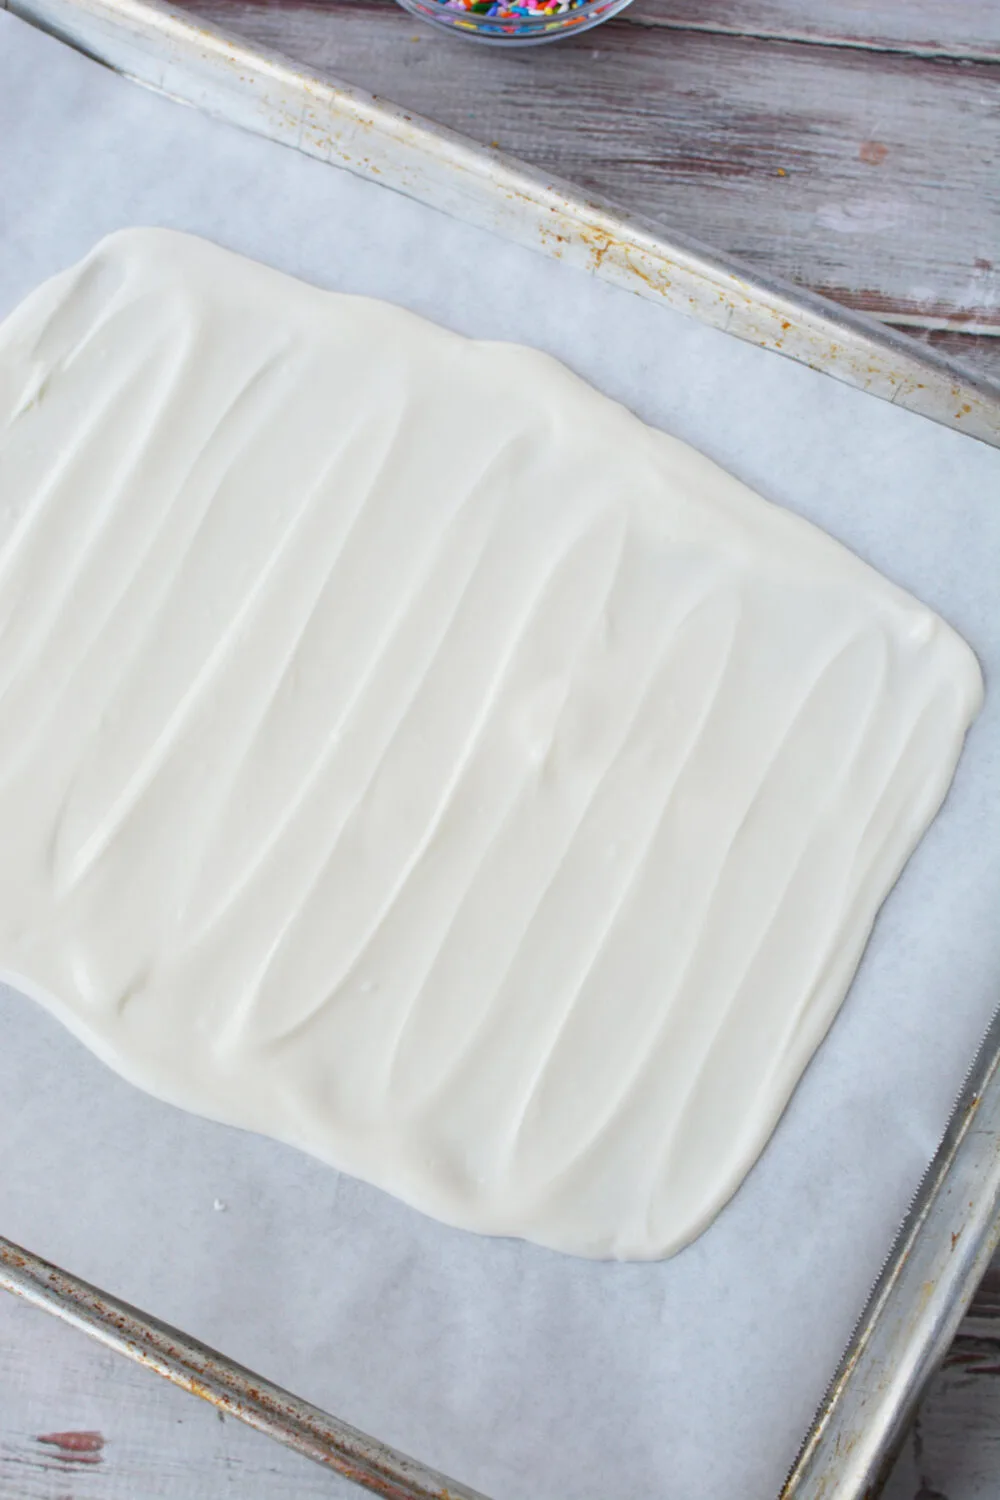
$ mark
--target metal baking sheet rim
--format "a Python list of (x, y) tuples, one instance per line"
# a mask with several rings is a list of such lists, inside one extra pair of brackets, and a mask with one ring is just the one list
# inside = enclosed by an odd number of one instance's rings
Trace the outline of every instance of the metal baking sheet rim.
[[(2, 7), (148, 87), (568, 262), (614, 283), (1000, 448), (1000, 387), (917, 345), (902, 334), (805, 292), (779, 286), (642, 221), (349, 85), (310, 75), (280, 56), (265, 54), (150, 0), (0, 0)], [(939, 1147), (782, 1491), (780, 1500), (863, 1500), (877, 1493), (925, 1380), (946, 1350), (1000, 1237), (1000, 1014), (990, 1027)], [(82, 1327), (69, 1296), (31, 1299)], [(0, 1284), (31, 1297), (31, 1283), (7, 1263)], [(278, 1423), (270, 1435), (300, 1446)], [(219, 1355), (222, 1369), (247, 1375)], [(109, 1338), (124, 1354), (136, 1352)]]

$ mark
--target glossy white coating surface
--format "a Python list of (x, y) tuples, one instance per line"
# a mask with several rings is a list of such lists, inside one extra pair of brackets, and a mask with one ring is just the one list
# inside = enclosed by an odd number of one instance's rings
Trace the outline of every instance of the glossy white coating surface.
[(844, 995), (880, 903), (945, 794), (982, 686), (973, 654), (941, 620), (806, 522), (767, 503), (686, 446), (651, 429), (545, 356), (522, 347), (472, 343), (390, 305), (318, 291), (188, 236), (139, 229), (106, 239), (82, 265), (38, 289), (0, 330), (0, 687), (11, 732), (0, 743), (0, 965), (123, 1074), (174, 1103), (288, 1140), (452, 1223), (592, 1256), (658, 1257), (701, 1230), (745, 1176)]

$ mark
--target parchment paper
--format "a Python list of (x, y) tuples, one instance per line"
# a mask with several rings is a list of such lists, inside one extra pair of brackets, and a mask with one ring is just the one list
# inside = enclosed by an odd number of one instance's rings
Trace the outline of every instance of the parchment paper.
[[(120, 1083), (33, 1004), (9, 992), (0, 995), (0, 1231), (195, 1334), (346, 1418), (502, 1499), (617, 1500), (661, 1495), (676, 1500), (763, 1500), (776, 1493), (936, 1142), (1000, 990), (1000, 695), (990, 694), (947, 804), (885, 907), (851, 994), (757, 1168), (712, 1228), (672, 1262), (654, 1265), (595, 1264), (447, 1229), (287, 1148), (183, 1115)], [(387, 296), (471, 334), (519, 339), (550, 350), (607, 392), (707, 452), (765, 494), (809, 516), (942, 613), (972, 642), (991, 679), (1000, 665), (1000, 453), (342, 173), (149, 94), (0, 12), (0, 312), (116, 226), (160, 223), (197, 232), (322, 285)]]

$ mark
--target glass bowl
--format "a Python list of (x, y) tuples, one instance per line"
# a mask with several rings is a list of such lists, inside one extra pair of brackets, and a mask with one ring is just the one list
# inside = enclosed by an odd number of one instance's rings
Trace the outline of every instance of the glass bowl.
[(477, 40), (504, 45), (528, 45), (552, 41), (586, 30), (622, 11), (632, 0), (397, 0), (405, 10), (433, 24)]

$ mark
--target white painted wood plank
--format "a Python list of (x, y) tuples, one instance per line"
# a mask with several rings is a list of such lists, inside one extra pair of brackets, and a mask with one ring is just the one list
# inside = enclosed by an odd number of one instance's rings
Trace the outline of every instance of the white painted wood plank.
[(995, 0), (877, 0), (711, 0), (635, 0), (628, 17), (636, 22), (752, 37), (797, 39), (835, 45), (864, 46), (911, 52), (918, 55), (963, 58), (1000, 58), (1000, 7)]
[(195, 0), (192, 9), (256, 42), (355, 83), (571, 180), (767, 271), (824, 292), (838, 300), (911, 325), (1000, 333), (1000, 197), (996, 188), (1000, 141), (1000, 64), (951, 64), (877, 52), (765, 42), (613, 22), (574, 43), (507, 54), (436, 33), (383, 0), (300, 0), (282, 5), (251, 0)]

